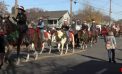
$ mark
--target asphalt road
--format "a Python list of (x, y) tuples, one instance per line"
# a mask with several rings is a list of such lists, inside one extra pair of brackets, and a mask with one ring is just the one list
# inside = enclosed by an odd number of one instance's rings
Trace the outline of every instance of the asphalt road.
[(116, 50), (116, 59), (117, 63), (108, 63), (107, 52), (104, 46), (104, 43), (102, 39), (99, 39), (98, 43), (93, 46), (94, 47), (90, 47), (85, 51), (81, 52), (70, 55), (61, 56), (55, 57), (56, 56), (51, 57), (43, 58), (43, 55), (39, 60), (26, 62), (20, 63), (23, 65), (19, 66), (15, 66), (12, 61), (9, 65), (7, 63), (5, 66), (1, 71), (0, 69), (0, 74), (122, 74), (122, 72), (120, 72), (120, 68), (122, 68), (122, 38), (117, 38), (117, 46), (118, 46)]

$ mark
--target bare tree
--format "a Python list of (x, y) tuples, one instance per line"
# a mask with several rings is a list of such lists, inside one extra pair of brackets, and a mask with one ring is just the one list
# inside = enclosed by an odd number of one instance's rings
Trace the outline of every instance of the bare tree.
[(0, 3), (0, 14), (2, 15), (8, 13), (7, 10), (7, 6), (2, 0)]
[(44, 10), (43, 9), (35, 8), (30, 8), (32, 9), (28, 9), (26, 10), (27, 16), (29, 21), (33, 21), (31, 20), (36, 21), (37, 21), (39, 17), (43, 15), (44, 14)]
[(109, 22), (109, 19), (110, 17), (106, 15), (99, 10), (94, 9), (90, 4), (86, 4), (83, 9), (78, 11), (78, 14), (74, 17), (76, 17), (81, 20), (84, 21), (91, 22), (93, 18), (97, 23), (105, 22)]

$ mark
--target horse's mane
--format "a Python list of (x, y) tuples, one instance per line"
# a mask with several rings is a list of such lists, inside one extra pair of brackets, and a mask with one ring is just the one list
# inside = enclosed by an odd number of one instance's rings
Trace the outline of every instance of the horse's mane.
[(9, 20), (10, 16), (7, 17), (3, 18), (5, 20), (4, 25), (6, 26), (6, 30), (8, 34), (9, 33), (13, 32), (17, 30), (17, 26), (14, 22), (13, 24), (10, 19)]

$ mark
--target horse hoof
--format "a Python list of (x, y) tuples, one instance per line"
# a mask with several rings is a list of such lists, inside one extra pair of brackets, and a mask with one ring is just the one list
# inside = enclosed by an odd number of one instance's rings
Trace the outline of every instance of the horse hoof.
[(25, 61), (28, 62), (30, 60), (28, 59)]
[(41, 54), (42, 54), (42, 52), (38, 53)]
[(35, 55), (35, 60), (39, 59), (38, 58), (38, 54)]
[(37, 57), (33, 60), (37, 60), (39, 58)]
[(60, 55), (63, 55), (63, 53), (60, 53)]
[(74, 51), (71, 52), (74, 53)]
[(20, 65), (20, 62), (17, 62), (16, 65)]

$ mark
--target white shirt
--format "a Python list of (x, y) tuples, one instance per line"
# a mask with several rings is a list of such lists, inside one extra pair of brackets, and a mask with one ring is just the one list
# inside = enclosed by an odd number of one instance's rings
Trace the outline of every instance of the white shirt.
[(76, 30), (80, 30), (82, 26), (80, 25), (76, 25)]

